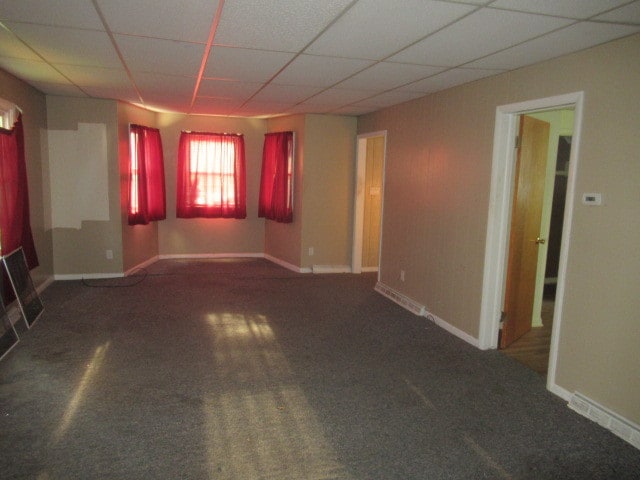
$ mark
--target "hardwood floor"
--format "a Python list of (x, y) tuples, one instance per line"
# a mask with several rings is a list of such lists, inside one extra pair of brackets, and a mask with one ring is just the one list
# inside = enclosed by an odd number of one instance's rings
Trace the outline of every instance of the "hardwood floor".
[(529, 332), (514, 342), (502, 352), (517, 361), (527, 366), (541, 375), (546, 376), (548, 368), (550, 343), (553, 317), (554, 301), (545, 299), (543, 302), (542, 313), (542, 318), (543, 326), (539, 327), (535, 327)]

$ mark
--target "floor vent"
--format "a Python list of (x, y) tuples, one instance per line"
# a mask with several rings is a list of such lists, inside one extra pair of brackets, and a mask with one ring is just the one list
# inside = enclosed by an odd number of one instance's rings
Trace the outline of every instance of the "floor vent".
[(378, 282), (375, 287), (376, 291), (398, 304), (404, 308), (419, 316), (423, 316), (425, 312), (425, 306), (422, 305), (394, 290), (381, 282)]
[(568, 406), (575, 411), (597, 423), (615, 434), (635, 447), (640, 449), (640, 427), (630, 422), (601, 406), (592, 400), (577, 392), (575, 392), (570, 399)]

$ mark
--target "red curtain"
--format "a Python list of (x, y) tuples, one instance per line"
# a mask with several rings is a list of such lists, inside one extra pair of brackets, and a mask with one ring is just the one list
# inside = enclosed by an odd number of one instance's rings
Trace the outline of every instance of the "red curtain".
[(240, 134), (228, 134), (181, 132), (178, 155), (177, 196), (177, 217), (182, 218), (202, 217), (207, 218), (246, 218), (246, 183), (244, 137)]
[(166, 218), (166, 201), (162, 143), (160, 133), (158, 129), (135, 125), (130, 125), (130, 139), (131, 151), (130, 156), (128, 221), (129, 225), (146, 224), (152, 221), (162, 220)]
[(292, 203), (293, 197), (293, 132), (265, 133), (259, 201), (259, 217), (263, 217), (283, 223), (290, 223), (293, 219)]
[[(24, 152), (24, 139), (22, 119), (21, 114), (10, 131), (0, 128), (0, 245), (2, 254), (8, 254), (19, 247), (23, 248), (29, 269), (35, 268), (39, 264), (32, 235), (30, 224), (28, 187), (26, 167)], [(6, 301), (13, 298), (6, 280), (3, 293)]]

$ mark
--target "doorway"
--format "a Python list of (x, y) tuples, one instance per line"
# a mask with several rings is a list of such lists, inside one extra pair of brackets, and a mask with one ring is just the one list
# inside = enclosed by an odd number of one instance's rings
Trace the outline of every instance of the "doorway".
[(373, 272), (379, 272), (379, 264), (381, 244), (383, 201), (384, 171), (386, 144), (386, 131), (358, 135), (357, 150), (355, 189), (352, 258), (352, 273)]
[(513, 158), (519, 126), (520, 115), (531, 115), (539, 112), (564, 109), (574, 110), (573, 131), (566, 183), (566, 198), (556, 284), (556, 289), (550, 343), (547, 379), (547, 388), (560, 396), (564, 396), (564, 390), (555, 383), (556, 369), (558, 354), (559, 333), (561, 329), (567, 262), (571, 240), (571, 226), (575, 197), (575, 181), (578, 164), (582, 114), (584, 99), (583, 91), (497, 107), (494, 135), (494, 144), (485, 255), (480, 326), (478, 341), (479, 347), (483, 349), (494, 349), (498, 347), (498, 339), (504, 304), (512, 202), (513, 184), (515, 169)]
[[(567, 183), (574, 118), (574, 109), (556, 109), (520, 116), (520, 130), (517, 145), (513, 200), (505, 291), (505, 299), (502, 327), (499, 334), (499, 346), (504, 353), (544, 376), (547, 374), (554, 310), (566, 196)], [(529, 227), (528, 235), (522, 235), (524, 225)]]

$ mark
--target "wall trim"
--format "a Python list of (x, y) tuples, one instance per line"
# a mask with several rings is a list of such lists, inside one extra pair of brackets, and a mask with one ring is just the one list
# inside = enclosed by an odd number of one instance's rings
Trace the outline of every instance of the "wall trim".
[(125, 277), (124, 273), (87, 273), (83, 274), (55, 274), (53, 278), (57, 281), (83, 280), (84, 279), (99, 279), (120, 278)]
[(42, 294), (42, 292), (52, 284), (55, 280), (53, 275), (48, 275), (43, 282), (42, 282), (36, 287), (35, 288), (38, 293), (38, 294)]
[(361, 270), (364, 273), (377, 272), (379, 271), (379, 267), (362, 267)]
[(311, 268), (302, 268), (280, 259), (272, 256), (268, 254), (263, 254), (263, 258), (264, 258), (272, 262), (289, 270), (293, 271), (297, 273), (310, 273), (312, 272)]
[(233, 258), (265, 258), (265, 255), (262, 253), (202, 253), (200, 254), (164, 254), (158, 255), (158, 259), (190, 259)]
[(425, 310), (424, 316), (428, 319), (435, 323), (436, 325), (450, 333), (477, 348), (479, 348), (479, 340), (437, 316)]
[(351, 273), (351, 267), (347, 265), (312, 265), (312, 273), (317, 274), (345, 273)]
[(587, 418), (597, 423), (632, 445), (636, 448), (640, 450), (640, 426), (629, 420), (604, 407), (586, 396), (578, 392), (574, 392), (569, 399), (568, 407)]
[(124, 272), (124, 276), (128, 276), (138, 270), (143, 269), (155, 263), (160, 259), (159, 255), (156, 255), (140, 263)]

